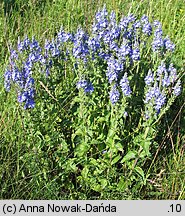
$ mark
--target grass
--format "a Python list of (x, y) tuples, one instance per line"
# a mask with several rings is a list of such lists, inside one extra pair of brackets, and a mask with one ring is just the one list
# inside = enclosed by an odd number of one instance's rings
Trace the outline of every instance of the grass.
[[(0, 99), (2, 102), (0, 106), (0, 199), (110, 199), (185, 199), (185, 159), (184, 155), (185, 147), (185, 109), (184, 100), (185, 94), (184, 87), (182, 94), (176, 101), (172, 108), (166, 115), (162, 122), (168, 130), (158, 127), (162, 134), (158, 138), (159, 146), (153, 159), (148, 165), (146, 171), (150, 174), (145, 185), (141, 187), (134, 184), (133, 188), (128, 188), (122, 193), (115, 190), (106, 190), (101, 194), (93, 192), (87, 187), (82, 188), (78, 185), (75, 186), (71, 183), (76, 176), (71, 175), (71, 182), (68, 182), (68, 191), (61, 191), (61, 187), (60, 183), (66, 184), (63, 173), (67, 170), (56, 168), (55, 163), (49, 163), (53, 160), (52, 151), (49, 156), (46, 152), (38, 152), (34, 146), (48, 146), (58, 142), (58, 139), (62, 140), (62, 137), (58, 138), (59, 134), (47, 133), (52, 137), (57, 136), (54, 141), (49, 139), (43, 143), (42, 134), (39, 133), (40, 128), (44, 131), (53, 131), (55, 126), (47, 124), (47, 114), (53, 110), (44, 111), (43, 117), (38, 115), (41, 113), (34, 113), (36, 118), (40, 119), (38, 125), (34, 125), (30, 126), (25, 120), (31, 118), (30, 113), (21, 113), (13, 93), (8, 94), (4, 91), (3, 82), (3, 73), (8, 60), (8, 51), (10, 44), (16, 43), (17, 39), (26, 35), (30, 36), (34, 35), (43, 42), (48, 38), (52, 38), (59, 29), (62, 24), (67, 31), (73, 31), (80, 25), (87, 28), (89, 31), (95, 12), (106, 3), (109, 11), (114, 9), (118, 15), (133, 13), (139, 16), (146, 14), (151, 18), (158, 19), (162, 23), (165, 34), (169, 35), (172, 40), (176, 45), (176, 51), (173, 60), (178, 67), (180, 74), (184, 75), (185, 63), (185, 40), (182, 39), (185, 37), (185, 5), (183, 0), (160, 0), (154, 1), (138, 0), (132, 1), (124, 0), (91, 0), (87, 1), (83, 0), (53, 1), (49, 0), (43, 1), (31, 0), (23, 1), (19, 0), (15, 1), (14, 6), (6, 5), (8, 1), (4, 0), (4, 3), (0, 3), (0, 57), (1, 61), (0, 68)], [(38, 134), (32, 129), (38, 127)], [(184, 76), (182, 78), (184, 86)], [(44, 160), (47, 156), (49, 160)]]

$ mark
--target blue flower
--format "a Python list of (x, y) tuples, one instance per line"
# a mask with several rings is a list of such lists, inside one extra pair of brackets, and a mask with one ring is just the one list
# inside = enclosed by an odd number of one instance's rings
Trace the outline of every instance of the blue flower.
[(20, 53), (22, 53), (24, 51), (29, 49), (30, 45), (30, 41), (28, 37), (26, 36), (24, 40), (22, 41), (21, 42), (19, 37), (18, 39), (18, 43), (17, 48)]
[(116, 42), (112, 42), (112, 44), (111, 42), (109, 46), (110, 50), (117, 52), (119, 52), (119, 48), (117, 43)]
[(132, 60), (136, 61), (140, 60), (140, 52), (139, 48), (136, 48), (132, 50), (132, 56), (131, 54)]
[(127, 74), (126, 72), (120, 81), (120, 84), (119, 82), (122, 91), (125, 97), (126, 96), (130, 96), (132, 92), (130, 88), (128, 79)]
[(121, 32), (121, 29), (119, 27), (115, 28), (117, 27), (113, 28), (110, 30), (110, 34), (112, 41), (118, 39), (119, 40)]
[[(154, 107), (156, 111), (156, 114), (159, 114), (160, 113), (160, 109), (165, 105), (166, 99), (166, 95), (162, 92), (160, 90), (157, 83), (155, 83), (153, 87), (151, 85), (147, 90), (147, 91), (145, 95), (145, 98), (144, 103)], [(150, 116), (148, 110), (147, 112), (147, 120), (149, 117)]]
[(148, 18), (149, 17), (144, 14), (141, 18), (141, 22), (144, 23), (145, 23), (149, 22)]
[(97, 37), (93, 38), (89, 38), (87, 42), (88, 46), (91, 50), (92, 52), (96, 52), (100, 47), (100, 43)]
[(40, 62), (43, 66), (44, 65), (47, 63), (47, 56), (45, 56), (41, 55), (40, 58)]
[(24, 101), (24, 109), (34, 108), (35, 104), (34, 99), (35, 95), (34, 80), (32, 77), (26, 77), (28, 78), (24, 80), (24, 88), (20, 91), (19, 89), (18, 97), (17, 99), (19, 103), (23, 103)]
[(48, 66), (47, 65), (45, 69), (46, 77), (48, 77), (50, 73), (50, 67)]
[(159, 28), (161, 29), (162, 25), (161, 24), (158, 20), (154, 20), (153, 25), (154, 27)]
[(128, 112), (126, 111), (124, 111), (124, 114), (123, 114), (125, 118), (128, 116)]
[(13, 48), (10, 52), (10, 56), (11, 60), (16, 59), (18, 59), (18, 55), (15, 49), (14, 51)]
[(112, 27), (116, 27), (116, 15), (114, 11), (113, 10), (110, 14), (109, 18), (110, 20), (110, 24)]
[(165, 73), (166, 69), (166, 68), (165, 64), (162, 60), (161, 65), (159, 65), (157, 70), (157, 74), (160, 80), (161, 75), (163, 75)]
[(83, 90), (84, 88), (84, 92), (87, 93), (92, 93), (94, 90), (94, 88), (91, 82), (88, 82), (87, 80), (81, 79), (83, 80), (78, 81), (77, 85), (76, 83), (78, 89), (82, 88)]
[(119, 26), (122, 30), (126, 30), (128, 28), (129, 24), (130, 23), (134, 22), (136, 18), (135, 17), (133, 14), (131, 14), (126, 17), (122, 17), (120, 21)]
[(153, 83), (154, 83), (154, 75), (151, 70), (150, 68), (147, 75), (145, 78), (145, 84), (149, 86), (150, 85)]
[(63, 27), (61, 27), (59, 33), (58, 31), (57, 37), (60, 43), (63, 43), (68, 41), (72, 41), (73, 39), (73, 38), (72, 34), (68, 33), (66, 33), (63, 29)]
[(175, 46), (171, 41), (169, 38), (170, 37), (168, 37), (164, 39), (164, 43), (166, 50), (173, 52), (175, 50)]
[(25, 84), (25, 89), (31, 89), (34, 85), (34, 79), (32, 77), (28, 77)]
[(179, 96), (181, 91), (181, 82), (179, 79), (173, 88), (173, 93), (175, 96)]
[(12, 77), (11, 75), (13, 82), (17, 82), (21, 80), (21, 71), (19, 71), (19, 69), (15, 66), (14, 68), (13, 66), (12, 73)]
[(27, 70), (28, 75), (30, 73), (33, 66), (33, 62), (31, 61), (29, 57), (28, 56), (28, 60), (27, 58), (25, 62), (23, 62), (23, 67), (25, 70), (26, 72)]
[(51, 67), (52, 69), (53, 63), (52, 59), (49, 59), (49, 61), (48, 59), (44, 65), (44, 69), (46, 76), (47, 77), (48, 77), (50, 73), (50, 71)]
[(28, 96), (27, 97), (28, 93), (26, 92), (19, 92), (18, 94), (18, 98), (17, 99), (19, 103), (21, 103), (25, 102)]
[(23, 42), (24, 42), (24, 46), (27, 50), (31, 42), (30, 41), (28, 37), (29, 36), (26, 36)]
[(85, 90), (84, 88), (85, 93), (92, 93), (94, 91), (94, 87), (93, 87), (92, 83), (89, 82), (85, 88)]
[(163, 49), (164, 44), (163, 39), (161, 37), (158, 37), (154, 38), (154, 39), (152, 43), (152, 48), (154, 52), (159, 51), (162, 47)]
[[(124, 97), (130, 96), (132, 92), (129, 83), (127, 75), (127, 71), (131, 70), (131, 74), (134, 70), (133, 66), (134, 61), (140, 60), (140, 45), (146, 48), (148, 38), (153, 32), (153, 39), (151, 44), (152, 52), (163, 51), (161, 57), (168, 51), (173, 52), (176, 47), (167, 36), (164, 40), (162, 26), (159, 21), (155, 21), (151, 24), (148, 17), (144, 14), (139, 21), (131, 14), (122, 18), (118, 23), (116, 20), (116, 15), (113, 10), (109, 16), (105, 5), (102, 10), (97, 11), (93, 24), (90, 35), (81, 28), (78, 28), (76, 32), (71, 34), (67, 32), (61, 27), (55, 38), (50, 41), (46, 40), (43, 51), (38, 42), (33, 36), (31, 41), (26, 35), (23, 41), (18, 40), (17, 49), (11, 49), (10, 56), (10, 67), (4, 72), (5, 88), (8, 92), (12, 83), (16, 84), (16, 91), (19, 92), (18, 97), (18, 101), (24, 104), (25, 109), (35, 107), (35, 86), (34, 79), (32, 75), (38, 68), (48, 76), (51, 68), (56, 63), (63, 63), (59, 60), (74, 60), (71, 64), (76, 66), (77, 71), (80, 70), (80, 63), (88, 70), (93, 59), (95, 64), (101, 64), (102, 73), (106, 72), (106, 75), (111, 88), (109, 95), (112, 104), (114, 104), (120, 99), (120, 94)], [(181, 89), (181, 83), (177, 79), (177, 71), (171, 63), (168, 69), (163, 60), (154, 73), (150, 69), (144, 79), (145, 83), (145, 96), (144, 101), (146, 109), (146, 116), (150, 116), (148, 107), (152, 106), (154, 111), (158, 113), (165, 104), (169, 85), (173, 90), (172, 95), (179, 96)], [(82, 89), (86, 93), (92, 93), (94, 90), (93, 84), (89, 81), (81, 78), (76, 85), (78, 89)]]
[(37, 51), (34, 51), (30, 52), (28, 57), (28, 61), (34, 63), (40, 61), (42, 56), (41, 57), (41, 53)]
[(107, 64), (108, 64), (107, 71), (106, 75), (107, 75), (109, 82), (110, 83), (114, 82), (112, 81), (117, 81), (119, 73), (123, 70), (123, 64), (118, 60), (113, 58), (109, 58), (111, 59), (108, 59)]
[(138, 20), (134, 22), (133, 25), (134, 31), (135, 31), (141, 27), (141, 22)]
[(166, 96), (163, 94), (161, 92), (158, 96), (158, 97), (155, 98), (155, 108), (158, 114), (159, 114), (160, 110), (162, 107), (163, 106), (164, 106), (166, 100)]
[(85, 60), (86, 56), (89, 54), (89, 50), (88, 43), (89, 37), (83, 30), (79, 28), (77, 31), (77, 32), (74, 37), (74, 42), (73, 40), (74, 45), (72, 51), (74, 57), (76, 58), (80, 58), (84, 60)]
[(154, 97), (154, 99), (159, 97), (160, 93), (160, 90), (158, 86), (156, 85), (153, 87), (149, 87), (146, 93), (144, 103), (146, 103), (146, 104), (152, 100)]
[(114, 85), (111, 89), (111, 90), (109, 94), (109, 95), (111, 102), (113, 105), (119, 100), (120, 94), (117, 88), (117, 85)]
[(51, 53), (52, 57), (59, 57), (61, 53), (58, 47), (57, 46), (56, 44), (53, 49), (52, 48)]
[(108, 70), (106, 74), (108, 78), (110, 85), (113, 81), (117, 81), (118, 77), (118, 74), (116, 70), (114, 70), (114, 68), (109, 66)]
[(41, 47), (39, 45), (38, 41), (33, 37), (32, 36), (32, 40), (29, 45), (30, 45), (30, 49), (33, 50), (41, 51)]
[(165, 87), (166, 86), (167, 87), (171, 84), (169, 76), (167, 71), (165, 71), (164, 76), (162, 80), (162, 86)]
[(173, 67), (173, 64), (170, 64), (168, 69), (170, 82), (173, 84), (176, 80), (177, 78), (177, 72), (176, 68)]
[(158, 25), (156, 22), (155, 26), (157, 26), (157, 27), (154, 32), (154, 38), (152, 44), (152, 48), (154, 52), (158, 51), (164, 47), (164, 43), (163, 36), (162, 27), (159, 22)]
[(74, 36), (73, 42), (76, 44), (81, 42), (82, 41), (87, 41), (89, 37), (88, 36), (83, 30), (82, 28), (78, 28), (76, 34)]
[(88, 82), (85, 80), (80, 80), (79, 82), (78, 80), (77, 87), (78, 89), (83, 88), (83, 89), (87, 86)]
[(132, 51), (130, 42), (127, 40), (123, 38), (123, 39), (122, 43), (118, 52), (118, 56), (121, 58), (123, 59), (121, 60), (125, 60), (126, 56), (131, 56), (132, 55)]
[(105, 44), (110, 44), (112, 42), (111, 33), (111, 32), (107, 30), (103, 32), (102, 38)]
[(11, 70), (7, 69), (6, 70), (4, 74), (4, 86), (7, 92), (9, 92), (11, 87), (11, 76), (12, 78)]
[(53, 49), (54, 47), (53, 43), (52, 43), (47, 40), (45, 42), (45, 49), (48, 51)]
[(106, 9), (106, 6), (104, 5), (103, 9), (98, 11), (95, 16), (97, 23), (93, 26), (95, 27), (96, 25), (96, 28), (92, 29), (96, 31), (99, 29), (106, 28), (108, 25), (108, 21), (107, 17), (108, 13)]
[(150, 23), (144, 23), (143, 25), (142, 32), (146, 35), (150, 36), (152, 32), (152, 27)]
[(76, 58), (83, 58), (81, 59), (85, 58), (86, 55), (89, 54), (88, 46), (82, 43), (78, 44), (80, 45), (74, 46), (73, 51), (73, 56)]
[(35, 106), (35, 100), (34, 102), (33, 98), (27, 98), (25, 102), (24, 109), (29, 109), (29, 108), (33, 109)]
[(147, 16), (145, 15), (143, 15), (141, 19), (142, 27), (142, 31), (145, 35), (150, 36), (152, 32), (152, 27)]
[(103, 49), (100, 49), (98, 53), (98, 56), (102, 59), (106, 60), (107, 61), (110, 59), (111, 55), (110, 53), (106, 53)]

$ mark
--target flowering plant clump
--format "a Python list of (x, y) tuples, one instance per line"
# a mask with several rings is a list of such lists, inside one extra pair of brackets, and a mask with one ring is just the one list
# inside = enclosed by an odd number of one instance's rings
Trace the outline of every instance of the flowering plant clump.
[[(25, 109), (34, 108), (39, 100), (39, 85), (45, 75), (46, 84), (51, 88), (46, 92), (56, 100), (60, 102), (59, 88), (63, 94), (62, 105), (69, 108), (67, 117), (71, 123), (64, 133), (71, 131), (66, 140), (72, 147), (70, 151), (73, 151), (75, 158), (86, 158), (86, 163), (83, 167), (78, 182), (90, 182), (89, 187), (94, 190), (99, 191), (107, 185), (106, 178), (98, 182), (93, 180), (93, 176), (106, 172), (106, 164), (110, 162), (111, 166), (126, 163), (132, 174), (133, 170), (145, 179), (141, 166), (139, 162), (150, 156), (150, 150), (156, 136), (155, 125), (167, 111), (181, 91), (181, 82), (176, 69), (170, 57), (175, 50), (175, 46), (168, 36), (164, 36), (161, 23), (157, 21), (150, 22), (149, 16), (144, 15), (139, 19), (132, 14), (117, 19), (114, 10), (109, 14), (105, 6), (95, 14), (93, 25), (88, 34), (84, 29), (79, 27), (76, 32), (71, 33), (65, 32), (62, 27), (55, 38), (46, 40), (43, 46), (34, 37), (30, 40), (27, 36), (23, 41), (18, 40), (18, 44), (16, 48), (11, 47), (9, 64), (4, 74), (6, 91), (10, 91), (11, 87), (15, 86), (18, 102), (24, 105)], [(69, 87), (73, 92), (70, 100), (66, 100), (69, 96)], [(96, 164), (99, 171), (91, 169), (92, 164)], [(55, 85), (50, 86), (49, 80), (56, 80)], [(97, 159), (99, 154), (102, 159)]]

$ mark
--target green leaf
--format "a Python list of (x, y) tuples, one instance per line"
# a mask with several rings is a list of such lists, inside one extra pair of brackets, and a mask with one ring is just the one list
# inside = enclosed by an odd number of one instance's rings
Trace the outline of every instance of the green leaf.
[(105, 140), (105, 136), (102, 132), (97, 138), (97, 140), (104, 141)]
[(84, 132), (81, 128), (79, 128), (75, 131), (76, 132), (72, 134), (72, 141), (74, 141), (74, 138), (77, 136), (83, 136)]
[(87, 179), (88, 177), (89, 170), (88, 166), (85, 166), (82, 171), (81, 173), (84, 179)]
[(67, 172), (76, 172), (77, 170), (76, 163), (75, 159), (76, 160), (75, 158), (71, 158), (67, 159), (67, 160), (63, 165), (62, 163), (62, 168)]
[(89, 149), (90, 147), (91, 146), (87, 143), (81, 142), (83, 143), (78, 144), (75, 150), (75, 155), (78, 155), (76, 156), (81, 157), (85, 155)]
[(108, 133), (107, 142), (110, 138), (111, 140), (115, 135), (116, 134), (114, 129), (109, 129)]
[(106, 118), (104, 117), (99, 117), (97, 121), (98, 122), (102, 123), (100, 122), (106, 122)]
[(144, 172), (142, 168), (138, 166), (137, 165), (134, 169), (143, 179), (144, 181), (145, 177)]
[(144, 152), (142, 153), (142, 157), (149, 156), (150, 156), (150, 152), (149, 151), (151, 143), (152, 138), (144, 138), (144, 136), (145, 135), (141, 134), (137, 136), (136, 136), (133, 141), (135, 145), (137, 145), (141, 147), (142, 147)]
[(127, 186), (128, 182), (128, 178), (127, 180), (122, 176), (121, 176), (117, 186), (117, 190), (123, 192), (121, 191), (125, 191), (125, 189), (126, 189), (128, 185)]
[(92, 189), (98, 192), (101, 192), (102, 188), (101, 190), (101, 185), (99, 184), (95, 184), (97, 185), (94, 185), (93, 184)]
[(135, 158), (136, 156), (136, 152), (134, 151), (129, 151), (123, 158), (121, 161), (121, 163), (123, 163), (130, 160)]
[(107, 185), (108, 184), (106, 179), (101, 179), (100, 181), (102, 189), (104, 189)]
[(114, 165), (115, 164), (120, 160), (121, 156), (119, 155), (115, 157), (114, 157), (112, 161), (111, 160), (111, 165)]
[(90, 164), (95, 165), (93, 166), (98, 166), (98, 164), (99, 164), (97, 160), (93, 158), (90, 158)]
[(118, 142), (118, 143), (115, 144), (116, 147), (119, 151), (123, 152), (123, 145), (122, 144)]
[(148, 139), (145, 140), (144, 139), (141, 143), (141, 147), (142, 146), (144, 151), (146, 155), (146, 156), (150, 156), (150, 152), (149, 151), (151, 143), (152, 142)]

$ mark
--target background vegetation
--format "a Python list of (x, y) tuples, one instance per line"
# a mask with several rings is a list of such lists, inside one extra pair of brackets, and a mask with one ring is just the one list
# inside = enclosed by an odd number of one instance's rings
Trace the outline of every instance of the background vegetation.
[[(145, 184), (139, 178), (133, 179), (131, 184), (124, 185), (122, 190), (117, 190), (118, 176), (120, 181), (121, 175), (126, 182), (127, 173), (122, 173), (113, 167), (109, 169), (109, 175), (106, 179), (108, 183), (103, 181), (101, 183), (102, 187), (92, 190), (89, 185), (80, 180), (78, 174), (81, 169), (73, 160), (73, 156), (68, 153), (68, 158), (65, 158), (66, 153), (64, 147), (70, 131), (65, 131), (65, 127), (68, 123), (66, 117), (64, 122), (60, 122), (69, 107), (61, 107), (62, 112), (56, 112), (56, 108), (52, 99), (48, 96), (48, 92), (43, 88), (40, 93), (43, 98), (43, 103), (39, 104), (42, 109), (35, 109), (30, 112), (23, 112), (17, 102), (14, 93), (7, 94), (4, 89), (4, 81), (3, 74), (7, 63), (9, 59), (9, 45), (17, 43), (18, 37), (30, 36), (35, 35), (38, 40), (44, 43), (45, 38), (53, 38), (62, 24), (67, 31), (74, 31), (79, 25), (89, 30), (92, 24), (95, 12), (106, 3), (108, 10), (114, 9), (118, 15), (125, 15), (131, 12), (139, 16), (147, 14), (150, 18), (160, 20), (165, 34), (170, 36), (171, 40), (176, 44), (176, 49), (173, 60), (179, 69), (179, 73), (184, 74), (185, 57), (185, 5), (183, 0), (157, 0), (153, 1), (141, 0), (136, 0), (130, 1), (124, 0), (68, 0), (64, 1), (56, 0), (8, 0), (0, 1), (0, 57), (1, 61), (0, 68), (0, 179), (0, 198), (3, 199), (185, 199), (185, 159), (184, 155), (185, 147), (185, 112), (184, 105), (185, 91), (182, 87), (182, 93), (175, 102), (172, 107), (164, 117), (158, 129), (161, 132), (156, 141), (158, 143), (156, 151), (152, 155), (152, 159), (145, 164), (144, 169), (144, 173), (149, 174)], [(69, 101), (73, 94), (72, 89), (69, 89)], [(182, 86), (184, 85), (184, 75), (182, 78)], [(63, 130), (57, 130), (58, 124)], [(94, 166), (100, 166), (100, 164), (94, 162)], [(109, 187), (109, 181), (114, 183)]]

